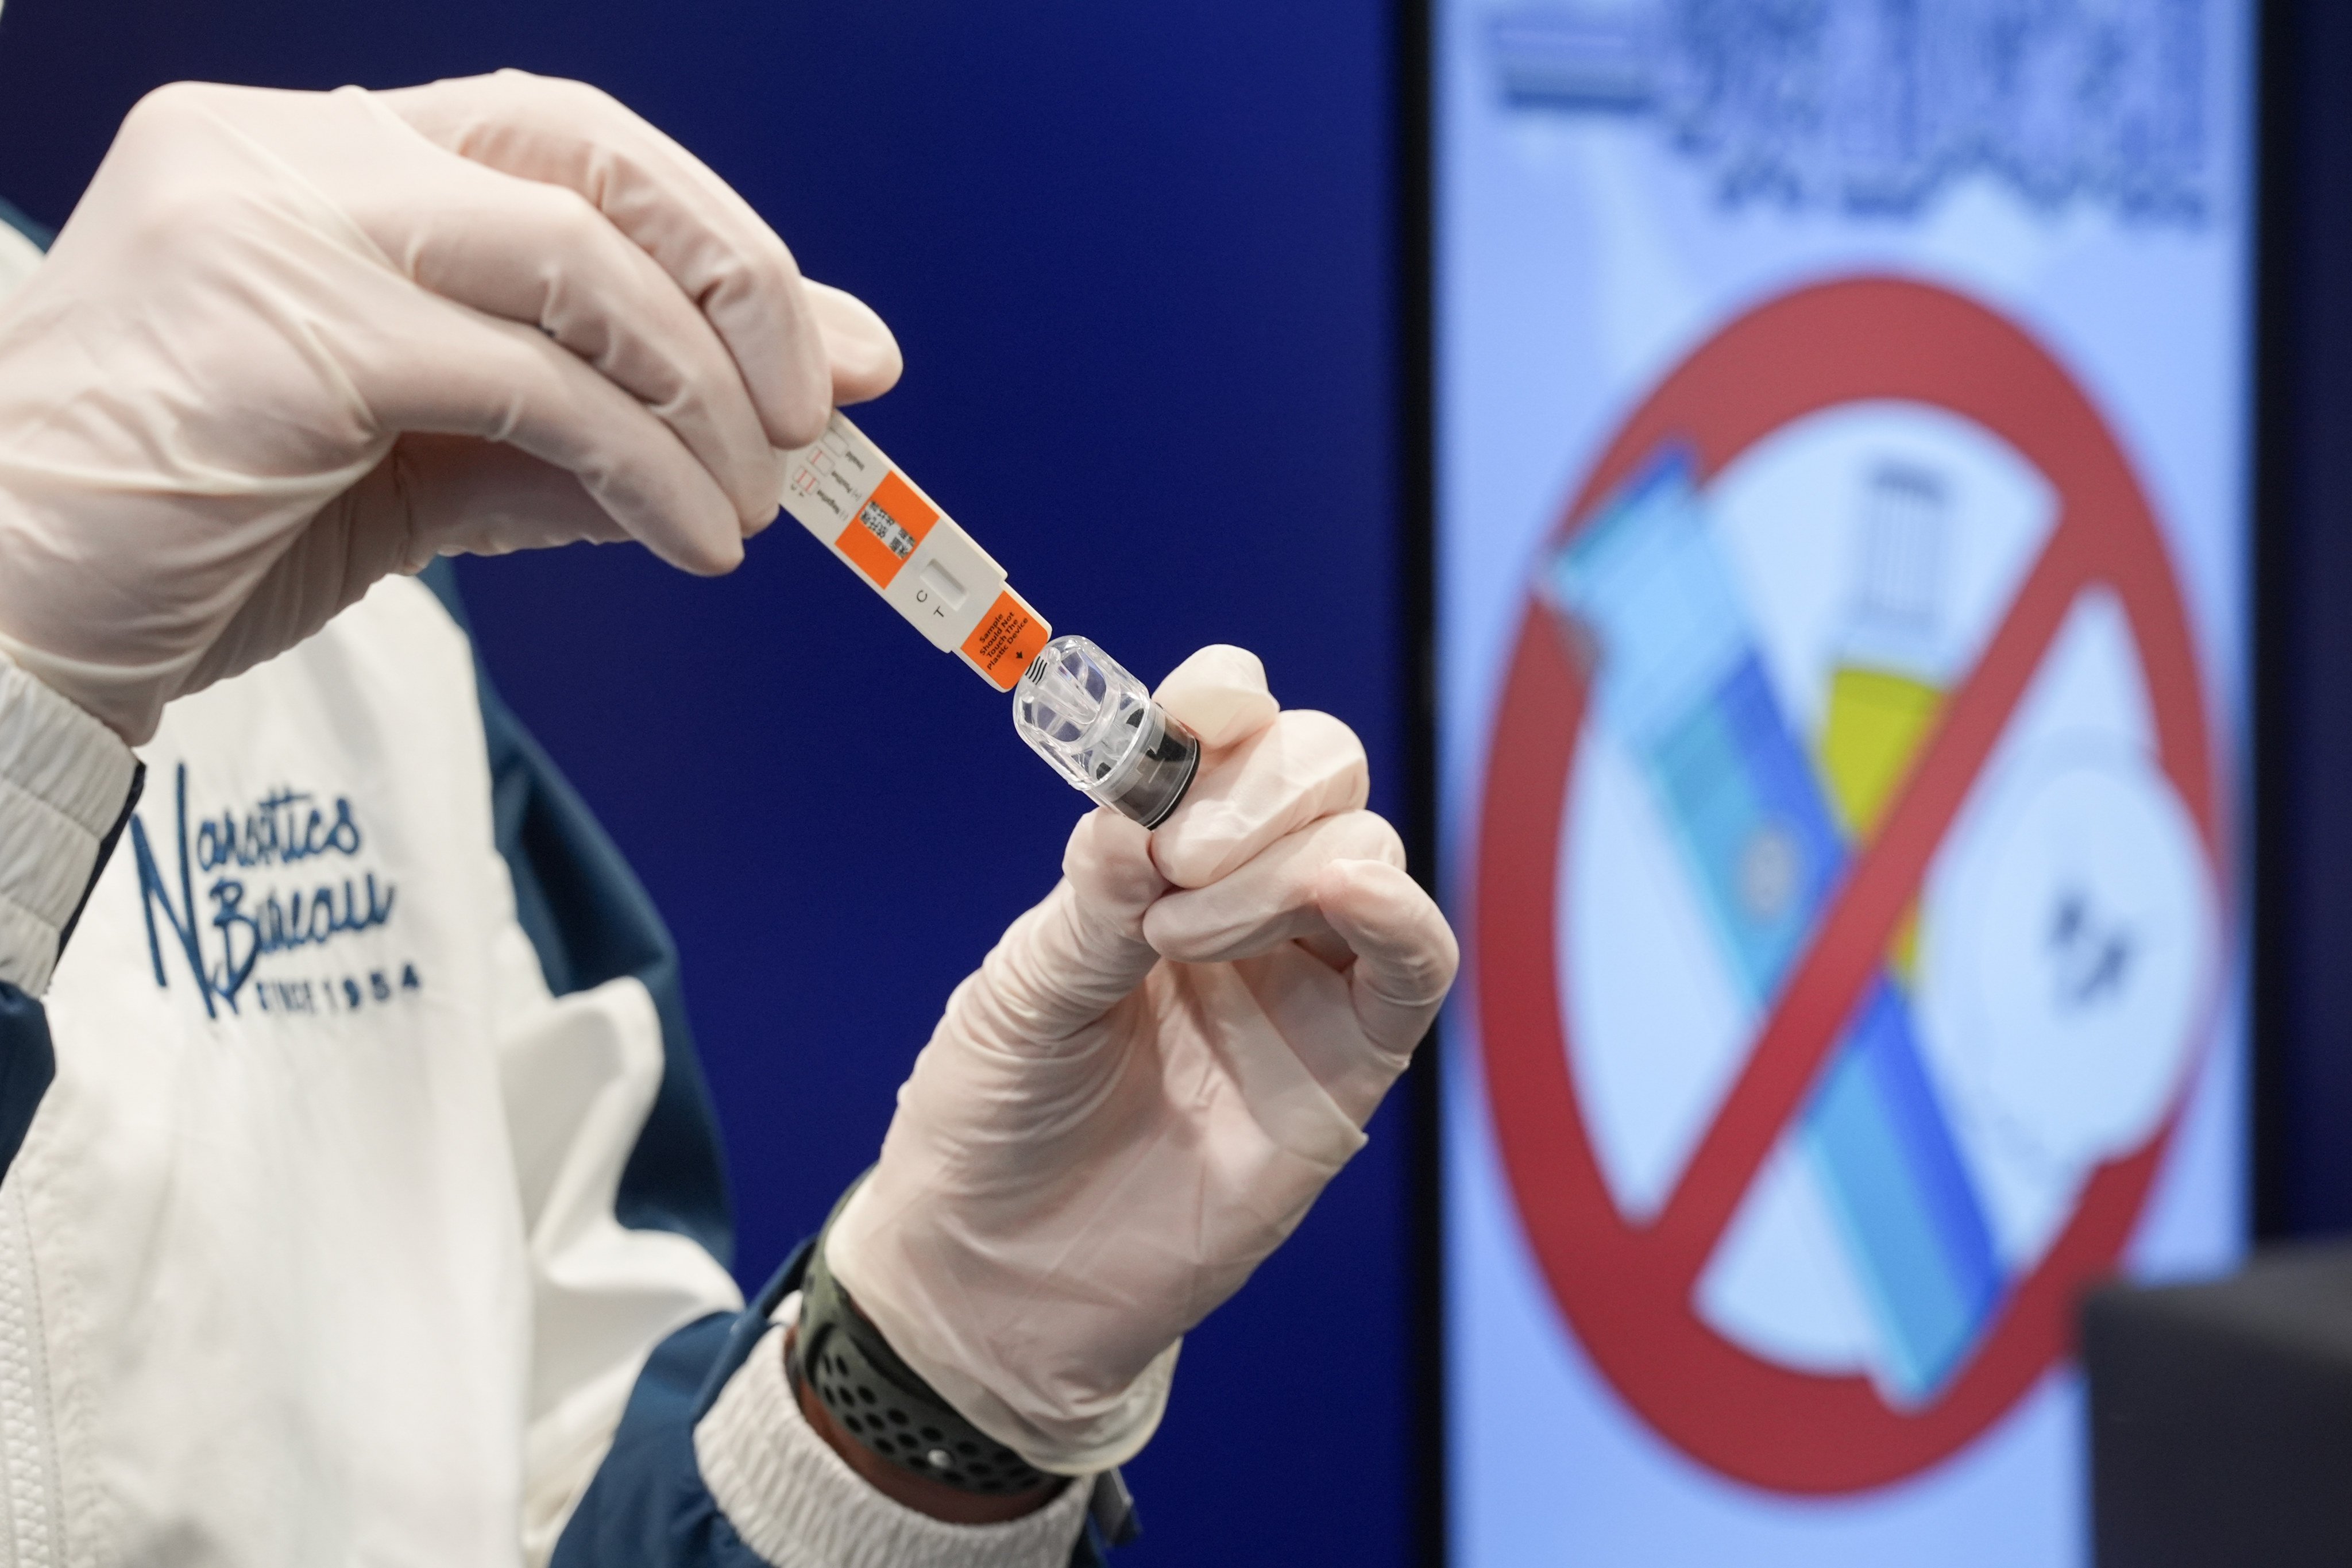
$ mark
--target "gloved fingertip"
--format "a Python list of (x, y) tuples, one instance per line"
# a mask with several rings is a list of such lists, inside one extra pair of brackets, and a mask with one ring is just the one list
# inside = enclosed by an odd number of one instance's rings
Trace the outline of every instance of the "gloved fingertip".
[(677, 563), (685, 570), (697, 576), (714, 577), (727, 575), (740, 567), (744, 558), (742, 538), (740, 534), (698, 554), (691, 559)]
[(806, 281), (793, 277), (788, 297), (800, 329), (783, 334), (776, 352), (756, 367), (746, 367), (745, 382), (770, 442), (781, 454), (794, 451), (819, 440), (829, 423), (835, 403), (826, 333), (811, 305)]
[(737, 455), (726, 481), (726, 489), (736, 509), (740, 534), (746, 539), (761, 531), (779, 515), (784, 483), (784, 466), (782, 453), (761, 444), (756, 455)]
[(1263, 664), (1255, 654), (1234, 645), (1205, 646), (1181, 663), (1160, 684), (1154, 698), (1172, 716), (1193, 731), (1204, 746), (1213, 750), (1232, 746), (1271, 725), (1281, 710), (1269, 691)]
[(1224, 819), (1232, 815), (1221, 805), (1209, 803), (1180, 806), (1177, 816), (1151, 835), (1148, 850), (1160, 875), (1173, 886), (1190, 889), (1209, 886), (1245, 858), (1244, 837)]
[(1332, 902), (1370, 914), (1391, 905), (1424, 900), (1428, 896), (1404, 869), (1384, 858), (1360, 857), (1333, 858), (1318, 871), (1315, 889), (1318, 902)]
[(832, 401), (835, 406), (848, 406), (873, 401), (890, 392), (900, 378), (904, 363), (895, 352), (886, 358), (856, 359), (834, 352), (828, 348), (832, 374)]
[(1308, 891), (1315, 904), (1335, 916), (1343, 918), (1370, 899), (1378, 900), (1382, 890), (1367, 883), (1361, 869), (1373, 863), (1356, 859), (1333, 859), (1316, 872)]
[(833, 403), (837, 405), (864, 402), (881, 396), (896, 384), (903, 371), (903, 354), (894, 335), (877, 312), (853, 295), (813, 280), (803, 280), (830, 368)]
[(757, 405), (764, 434), (779, 453), (796, 451), (814, 443), (822, 437), (829, 420), (832, 407), (829, 384), (821, 385), (814, 381), (805, 392), (797, 391), (758, 396)]
[(1342, 859), (1330, 862), (1318, 873), (1312, 892), (1317, 906), (1362, 961), (1370, 963), (1383, 974), (1383, 989), (1401, 1000), (1408, 997), (1433, 1007), (1449, 990), (1459, 966), (1459, 942), (1433, 900), (1402, 869), (1381, 860)]
[(1108, 807), (1099, 807), (1079, 819), (1067, 841), (1063, 862), (1064, 875), (1090, 900), (1139, 910), (1164, 892), (1168, 885), (1152, 859), (1150, 832)]
[(644, 542), (661, 559), (672, 566), (697, 576), (714, 577), (728, 574), (740, 565), (744, 554), (743, 531), (731, 517), (724, 530), (708, 527), (670, 529), (657, 535), (640, 535)]

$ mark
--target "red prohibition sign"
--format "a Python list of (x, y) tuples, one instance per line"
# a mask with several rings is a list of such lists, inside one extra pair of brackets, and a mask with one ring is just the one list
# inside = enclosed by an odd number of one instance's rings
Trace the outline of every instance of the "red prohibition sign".
[(1761, 438), (1811, 413), (1867, 399), (1930, 404), (1972, 421), (2006, 441), (2054, 487), (2059, 520), (1975, 668), (1958, 687), (1874, 838), (1860, 850), (1771, 1009), (1738, 1078), (1656, 1216), (1637, 1226), (1621, 1216), (1597, 1161), (1570, 1066), (1554, 938), (1559, 837), (1588, 681), (1540, 606), (1528, 603), (1505, 682), (1484, 790), (1475, 874), (1476, 980), (1486, 1079), (1499, 1147), (1525, 1230), (1554, 1297), (1603, 1375), (1656, 1429), (1697, 1459), (1734, 1478), (1790, 1493), (1840, 1493), (1899, 1480), (1955, 1452), (2001, 1415), (2070, 1349), (2074, 1305), (2084, 1286), (2110, 1272), (2140, 1212), (2180, 1107), (2139, 1150), (2099, 1166), (2086, 1183), (2073, 1217), (2030, 1274), (2013, 1281), (1990, 1330), (1957, 1376), (1926, 1406), (1892, 1407), (1865, 1376), (1807, 1374), (1771, 1363), (1723, 1339), (1696, 1313), (1693, 1285), (1776, 1141), (1801, 1106), (1935, 853), (2074, 600), (2102, 584), (2121, 602), (2141, 663), (2155, 720), (2157, 761), (2195, 824), (2212, 867), (2224, 863), (2216, 769), (2191, 637), (2161, 537), (2122, 451), (2088, 400), (2048, 353), (2012, 323), (1954, 292), (1912, 280), (1863, 277), (1811, 287), (1768, 302), (1731, 324), (1675, 369), (1621, 429), (1569, 510), (1559, 537), (1571, 535), (1662, 442), (1685, 442), (1704, 482)]

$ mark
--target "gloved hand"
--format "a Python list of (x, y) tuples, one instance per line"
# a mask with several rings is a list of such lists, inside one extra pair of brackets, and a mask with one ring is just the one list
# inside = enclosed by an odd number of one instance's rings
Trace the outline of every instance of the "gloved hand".
[(897, 379), (898, 352), (878, 318), (851, 297), (803, 280), (784, 245), (743, 201), (692, 156), (604, 94), (580, 84), (505, 72), (394, 92), (297, 93), (184, 84), (152, 93), (133, 110), (45, 263), (0, 312), (0, 649), (136, 743), (152, 732), (163, 702), (267, 658), (316, 630), (385, 574), (416, 570), (436, 555), (634, 537), (688, 571), (723, 573), (777, 510), (782, 482), (772, 449), (814, 440), (834, 404), (877, 395)]
[(1277, 711), (1255, 656), (1213, 647), (1185, 661), (1157, 695), (1204, 743), (1201, 770), (1178, 812), (1153, 833), (1105, 808), (1082, 819), (1068, 843), (1061, 884), (1020, 919), (956, 993), (904, 1088), (878, 1163), (827, 1232), (831, 1271), (908, 1363), (978, 1426), (1046, 1470), (1080, 1475), (1125, 1461), (1145, 1443), (1163, 1410), (1178, 1337), (1227, 1298), (1296, 1226), (1327, 1182), (1364, 1141), (1360, 1131), (1436, 1013), (1458, 963), (1455, 942), (1437, 907), (1406, 874), (1396, 833), (1367, 810), (1367, 760), (1353, 732), (1328, 714)]

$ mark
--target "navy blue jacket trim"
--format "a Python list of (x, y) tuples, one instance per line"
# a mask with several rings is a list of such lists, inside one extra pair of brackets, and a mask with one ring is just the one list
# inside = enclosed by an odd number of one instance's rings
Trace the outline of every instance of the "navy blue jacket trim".
[(90, 877), (71, 914), (61, 929), (58, 942), (60, 957), (77, 927), (100, 875), (110, 861), (142, 795), (146, 772), (144, 762), (137, 762), (124, 803), (116, 819), (101, 840)]
[(693, 1430), (761, 1341), (776, 1307), (799, 1283), (814, 1243), (805, 1240), (741, 1313), (712, 1315), (673, 1333), (656, 1348), (633, 1391), (610, 1451), (559, 1541), (550, 1568), (768, 1568), (766, 1562), (744, 1544), (703, 1483), (693, 1447)]
[(0, 983), (0, 1176), (12, 1164), (55, 1072), (54, 1050), (43, 1005), (15, 986)]
[(12, 203), (0, 198), (0, 223), (15, 229), (46, 253), (54, 241), (56, 231), (23, 212)]
[[(0, 984), (0, 1177), (5, 1175), (19, 1149), (55, 1072), (54, 1048), (41, 1004), (15, 986)], [(46, 252), (54, 234), (4, 200), (0, 200), (0, 222), (18, 230)], [(107, 863), (137, 795), (142, 768), (123, 813), (103, 845), (91, 878), (91, 887)], [(59, 938), (60, 952), (89, 896), (89, 888)]]
[(693, 1446), (695, 1404), (715, 1362), (735, 1339), (741, 1321), (719, 1313), (677, 1331), (656, 1347), (632, 1393), (610, 1451), (565, 1528), (551, 1561), (552, 1568), (765, 1568), (765, 1561), (744, 1543), (702, 1481)]
[[(655, 1103), (623, 1173), (615, 1205), (616, 1218), (626, 1227), (681, 1233), (727, 1265), (732, 1261), (733, 1229), (717, 1121), (688, 1022), (675, 944), (647, 894), (579, 795), (496, 692), (476, 650), (476, 668), (488, 757), (498, 847), (509, 865), (520, 924), (533, 943), (551, 992), (563, 996), (625, 974), (638, 977), (655, 1002), (666, 1060)], [(449, 562), (440, 559), (419, 575), (461, 626), (472, 635)]]
[[(12, 1164), (55, 1072), (55, 1052), (43, 1005), (14, 986), (0, 983), (0, 1177)], [(129, 792), (115, 822), (101, 841), (88, 883), (58, 937), (60, 956), (121, 836), (143, 789), (144, 763), (136, 766)]]

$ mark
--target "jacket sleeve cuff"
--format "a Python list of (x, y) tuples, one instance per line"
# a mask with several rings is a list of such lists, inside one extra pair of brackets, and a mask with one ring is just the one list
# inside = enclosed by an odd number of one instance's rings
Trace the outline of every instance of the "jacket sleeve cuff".
[(771, 1329), (694, 1430), (695, 1450), (705, 1485), (744, 1543), (775, 1568), (1066, 1568), (1086, 1517), (1089, 1486), (1075, 1481), (1045, 1507), (1021, 1519), (992, 1525), (953, 1525), (906, 1508), (872, 1488), (808, 1426), (785, 1377), (782, 1323)]
[(45, 993), (63, 943), (128, 810), (139, 765), (129, 747), (107, 726), (0, 655), (0, 981), (35, 997)]

